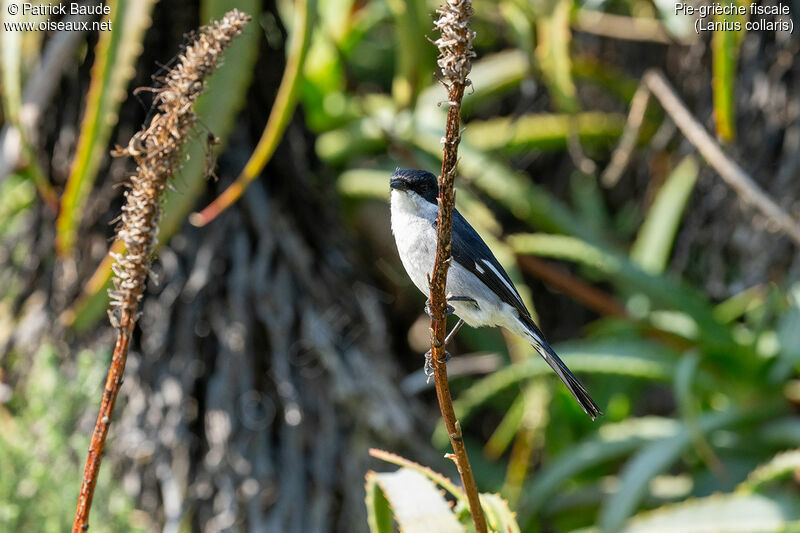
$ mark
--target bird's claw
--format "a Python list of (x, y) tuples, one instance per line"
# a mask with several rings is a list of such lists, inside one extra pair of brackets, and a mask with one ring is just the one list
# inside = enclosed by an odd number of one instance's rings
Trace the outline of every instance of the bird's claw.
[[(432, 361), (432, 354), (431, 350), (428, 350), (425, 355), (425, 360), (424, 369), (425, 375), (429, 378), (434, 375), (434, 370)], [(446, 364), (452, 358), (451, 354), (446, 350), (444, 359), (436, 360), (440, 364)]]
[[(427, 299), (425, 305), (425, 312), (431, 319), (436, 320), (433, 315), (432, 308), (431, 310), (430, 303), (430, 299)], [(448, 304), (447, 305), (445, 316), (449, 316), (449, 315), (453, 314), (454, 310), (453, 306), (452, 306)]]

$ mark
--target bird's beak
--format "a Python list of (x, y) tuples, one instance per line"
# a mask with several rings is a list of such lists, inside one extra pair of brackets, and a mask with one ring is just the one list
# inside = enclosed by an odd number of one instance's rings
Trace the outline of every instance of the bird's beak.
[(391, 189), (400, 190), (407, 190), (408, 186), (405, 180), (397, 178), (391, 180), (390, 185)]

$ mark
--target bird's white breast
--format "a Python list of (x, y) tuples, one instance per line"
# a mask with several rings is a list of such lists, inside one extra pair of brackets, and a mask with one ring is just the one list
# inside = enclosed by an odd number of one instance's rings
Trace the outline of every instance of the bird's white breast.
[[(415, 286), (425, 295), (429, 295), (428, 277), (432, 272), (435, 260), (436, 246), (436, 231), (434, 225), (438, 210), (437, 206), (426, 201), (416, 194), (393, 190), (391, 194), (391, 225), (400, 257), (404, 267)], [(495, 295), (487, 291), (484, 284), (473, 274), (454, 261), (448, 270), (447, 289), (448, 298), (452, 296), (461, 296), (474, 297), (481, 294), (482, 302), (478, 308), (471, 302), (451, 301), (456, 315), (464, 319), (467, 324), (475, 327), (500, 325), (506, 327), (512, 326), (509, 317), (517, 317), (517, 312), (512, 307), (504, 303)]]
[(429, 293), (427, 275), (432, 272), (435, 259), (436, 233), (433, 223), (437, 215), (437, 207), (418, 196), (401, 191), (393, 190), (391, 194), (391, 224), (397, 247), (403, 265), (415, 286), (424, 293)]

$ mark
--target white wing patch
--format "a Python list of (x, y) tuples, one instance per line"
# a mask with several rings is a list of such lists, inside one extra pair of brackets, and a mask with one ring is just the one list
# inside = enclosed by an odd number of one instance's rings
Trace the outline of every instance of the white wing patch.
[(514, 286), (508, 282), (502, 274), (497, 270), (495, 266), (491, 264), (488, 260), (484, 259), (481, 260), (494, 274), (509, 290), (512, 295), (514, 295), (519, 302), (522, 303)]
[(475, 263), (475, 267), (478, 272), (484, 275), (485, 271), (478, 263)]

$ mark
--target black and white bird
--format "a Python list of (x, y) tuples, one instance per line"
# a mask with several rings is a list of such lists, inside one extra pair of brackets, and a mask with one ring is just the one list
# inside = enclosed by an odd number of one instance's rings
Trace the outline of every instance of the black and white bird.
[[(452, 232), (452, 262), (449, 268), (446, 287), (448, 303), (460, 319), (448, 339), (465, 323), (473, 327), (501, 326), (527, 340), (555, 372), (586, 413), (593, 419), (602, 414), (584, 387), (555, 353), (534, 321), (509, 277), (484, 241), (460, 213), (454, 209)], [(438, 185), (436, 176), (424, 170), (400, 169), (391, 176), (391, 226), (402, 263), (415, 286), (425, 294), (429, 294), (428, 277), (433, 269), (436, 251), (436, 232)]]

